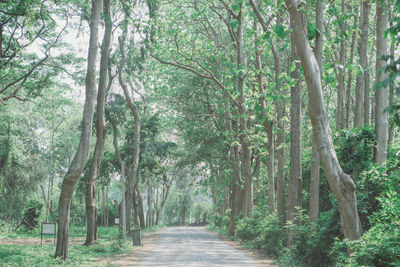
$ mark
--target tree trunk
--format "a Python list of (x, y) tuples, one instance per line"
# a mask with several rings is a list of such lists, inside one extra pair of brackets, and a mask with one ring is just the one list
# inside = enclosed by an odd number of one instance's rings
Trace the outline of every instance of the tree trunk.
[[(240, 132), (241, 154), (241, 158), (242, 176), (244, 180), (245, 184), (244, 205), (244, 211), (245, 215), (249, 217), (253, 214), (253, 184), (251, 166), (251, 155), (247, 138), (248, 123), (249, 123), (248, 119), (245, 119), (246, 111), (245, 105), (244, 86), (244, 75), (242, 71), (239, 71), (237, 82), (238, 84), (238, 89), (240, 93), (239, 100), (240, 128), (241, 134)], [(242, 9), (243, 4), (240, 4), (240, 10), (237, 17), (238, 23), (236, 38), (237, 36), (237, 60), (238, 68), (246, 66), (246, 58), (244, 54), (243, 33), (244, 24), (243, 19)]]
[(331, 189), (337, 199), (339, 208), (344, 235), (350, 240), (358, 240), (361, 236), (361, 228), (357, 208), (355, 190), (355, 186), (350, 176), (344, 173), (337, 159), (332, 140), (328, 119), (328, 115), (323, 100), (321, 79), (319, 66), (309, 44), (305, 30), (306, 27), (303, 13), (299, 11), (299, 2), (294, 0), (285, 0), (289, 12), (295, 40), (297, 51), (300, 57), (306, 80), (309, 96), (309, 110), (313, 128), (317, 141), (318, 151), (320, 155), (322, 165)]
[(109, 61), (109, 53), (111, 40), (112, 24), (110, 20), (111, 16), (110, 9), (110, 0), (104, 0), (104, 13), (107, 18), (105, 20), (105, 32), (101, 49), (100, 70), (100, 75), (98, 87), (96, 115), (96, 142), (94, 152), (89, 171), (85, 177), (86, 185), (85, 198), (86, 208), (87, 230), (85, 245), (88, 246), (97, 241), (97, 212), (95, 192), (96, 188), (96, 182), (100, 168), (103, 155), (106, 136), (106, 127), (104, 115), (105, 109), (105, 102), (107, 86), (107, 76)]
[[(320, 176), (320, 161), (319, 154), (317, 148), (316, 138), (313, 134), (312, 139), (311, 167), (310, 182), (310, 220), (314, 222), (319, 216), (319, 198)], [(315, 53), (316, 59), (321, 70), (322, 68), (322, 61), (323, 39), (323, 11), (324, 7), (323, 4), (323, 0), (318, 0), (316, 4), (316, 19), (317, 31), (315, 47)]]
[[(389, 107), (392, 107), (394, 103), (394, 81), (391, 79), (390, 78), (389, 85)], [(388, 138), (388, 142), (390, 145), (394, 137), (394, 130), (393, 125), (390, 125), (389, 127)], [(395, 46), (393, 42), (391, 42), (390, 51), (390, 55), (392, 56), (391, 61), (392, 65), (394, 61), (395, 51)], [(390, 20), (392, 19), (393, 15), (394, 14), (390, 13)], [(391, 11), (390, 7), (389, 8)]]
[[(367, 60), (368, 55), (367, 54), (368, 37), (369, 23), (370, 4), (368, 0), (364, 0), (361, 7), (360, 12), (360, 19), (361, 35), (359, 41), (358, 47), (359, 59), (360, 66), (362, 69), (356, 80), (356, 89), (355, 112), (354, 127), (362, 126), (364, 124), (368, 124), (368, 120), (363, 122), (364, 118), (364, 114), (369, 111), (365, 110), (364, 112), (365, 101), (369, 102), (369, 91), (366, 87), (366, 82), (365, 78), (367, 74), (366, 73), (368, 67)], [(365, 93), (368, 93), (366, 96)]]
[[(263, 163), (266, 165), (268, 174), (268, 207), (269, 213), (275, 212), (275, 189), (274, 166), (274, 162), (275, 152), (273, 132), (273, 123), (268, 119), (267, 114), (265, 97), (265, 93), (263, 79), (261, 52), (259, 48), (257, 40), (258, 36), (256, 35), (255, 45), (256, 65), (258, 73), (257, 76), (257, 81), (259, 89), (260, 95), (259, 101), (260, 101), (263, 122), (264, 130), (267, 134), (268, 144), (267, 150), (268, 150), (268, 161)], [(257, 21), (255, 21), (254, 26), (255, 33), (257, 31)]]
[[(341, 37), (340, 45), (339, 66), (340, 64), (338, 78), (337, 101), (336, 129), (342, 129), (344, 126), (344, 91), (345, 85), (344, 83), (345, 73), (346, 49), (346, 44), (345, 31), (347, 26), (346, 24), (346, 20), (342, 20), (340, 23), (340, 39)], [(345, 1), (342, 1), (341, 6), (341, 15), (344, 15), (346, 11), (345, 5)]]
[(146, 225), (151, 226), (152, 226), (152, 221), (153, 221), (152, 217), (153, 213), (153, 209), (152, 205), (153, 199), (153, 193), (151, 177), (148, 182), (148, 224)]
[[(346, 108), (345, 106), (346, 111), (345, 124), (345, 128), (348, 129), (350, 125), (350, 107), (352, 95), (351, 94), (352, 85), (353, 73), (351, 69), (349, 69), (348, 72), (348, 77), (346, 93)], [(349, 64), (351, 65), (353, 64), (354, 56), (354, 50), (357, 32), (357, 30), (353, 30), (352, 38), (351, 40), (350, 57)], [(354, 25), (357, 25), (357, 16), (354, 16)]]
[[(293, 221), (297, 215), (296, 206), (301, 208), (302, 202), (302, 179), (301, 156), (301, 82), (299, 75), (300, 64), (296, 62), (296, 68), (291, 74), (292, 79), (296, 80), (296, 84), (291, 87), (291, 103), (290, 114), (291, 118), (290, 123), (290, 176), (288, 194), (287, 219)], [(297, 59), (297, 54), (293, 38), (292, 36), (292, 63)], [(288, 247), (289, 247), (294, 236), (294, 231), (290, 229), (288, 237)]]
[(141, 198), (140, 192), (138, 188), (136, 188), (136, 192), (138, 197), (139, 207), (139, 214), (140, 228), (142, 228), (142, 229), (146, 226), (145, 223), (144, 211), (143, 207), (142, 196)]
[[(285, 211), (285, 178), (284, 174), (285, 158), (285, 127), (283, 119), (285, 114), (285, 104), (280, 96), (279, 97), (275, 104), (276, 105), (277, 115), (277, 158), (278, 162), (277, 167), (277, 206), (278, 214), (283, 224), (286, 220)], [(275, 75), (276, 91), (278, 94), (283, 95), (284, 93), (281, 89), (281, 84), (279, 80), (280, 76), (282, 72), (282, 68), (281, 57), (278, 51), (271, 41), (271, 45), (273, 54), (275, 70), (274, 77)]]
[(10, 197), (9, 204), (9, 209), (8, 220), (8, 224), (11, 224), (12, 212), (13, 203), (13, 199), (14, 198)]
[(375, 132), (377, 139), (377, 146), (375, 150), (375, 162), (380, 165), (386, 165), (387, 155), (388, 129), (387, 124), (387, 114), (384, 110), (388, 105), (388, 87), (382, 84), (388, 78), (387, 74), (382, 70), (387, 64), (386, 60), (383, 60), (382, 57), (389, 54), (387, 41), (384, 35), (384, 31), (388, 28), (388, 10), (384, 8), (388, 6), (388, 1), (384, 1), (377, 1), (376, 12), (376, 40), (377, 44), (376, 53), (376, 84), (379, 90), (375, 90)]
[[(140, 151), (140, 137), (141, 123), (139, 110), (130, 95), (126, 84), (123, 78), (123, 70), (125, 66), (126, 62), (125, 45), (126, 34), (126, 30), (124, 30), (123, 35), (119, 37), (119, 43), (121, 54), (121, 60), (119, 66), (119, 72), (118, 74), (119, 82), (123, 90), (125, 98), (127, 102), (128, 106), (132, 113), (135, 121), (134, 129), (134, 133), (133, 156), (131, 164), (128, 171), (129, 175), (128, 176), (128, 190), (129, 192), (127, 200), (127, 215), (132, 213), (130, 211), (132, 208), (132, 199), (134, 187), (136, 186), (137, 180), (138, 170)], [(130, 229), (130, 215), (127, 219), (127, 229)]]
[(93, 0), (92, 5), (92, 12), (90, 20), (90, 36), (88, 58), (86, 81), (86, 97), (83, 114), (82, 131), (80, 142), (77, 151), (71, 164), (64, 178), (59, 199), (59, 222), (57, 234), (57, 244), (54, 257), (59, 258), (66, 259), (68, 246), (69, 234), (69, 227), (70, 205), (75, 185), (82, 172), (88, 158), (91, 143), (93, 115), (95, 106), (96, 94), (95, 78), (96, 70), (96, 63), (98, 48), (98, 30), (100, 22), (100, 16), (102, 8), (102, 0)]

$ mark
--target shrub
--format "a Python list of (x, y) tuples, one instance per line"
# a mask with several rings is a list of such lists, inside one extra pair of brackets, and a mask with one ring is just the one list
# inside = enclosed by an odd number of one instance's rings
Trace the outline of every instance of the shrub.
[(297, 223), (295, 224), (288, 222), (286, 227), (292, 229), (295, 233), (294, 237), (290, 246), (281, 257), (280, 261), (283, 266), (327, 266), (331, 265), (334, 261), (329, 255), (336, 239), (342, 236), (340, 229), (339, 214), (336, 203), (333, 203), (333, 207), (331, 210), (322, 213), (316, 222), (311, 222), (309, 216), (304, 213), (304, 211), (300, 211), (296, 219)]
[[(354, 241), (348, 241), (336, 242), (335, 247), (332, 253), (338, 260), (338, 266), (400, 266), (400, 192), (400, 179), (398, 171), (391, 173), (391, 177), (388, 178), (384, 185), (385, 188), (383, 194), (377, 198), (381, 209), (373, 214), (371, 221), (372, 227), (362, 236), (360, 240)], [(350, 258), (345, 251), (346, 246), (353, 251)]]
[(250, 247), (262, 250), (264, 252), (275, 257), (279, 255), (281, 250), (283, 249), (284, 243), (286, 239), (286, 232), (283, 228), (277, 215), (275, 214), (264, 215), (258, 211), (255, 211), (254, 216), (250, 218), (244, 218), (239, 220), (236, 229), (236, 234), (239, 239), (243, 242)]
[(43, 203), (39, 201), (35, 200), (30, 200), (32, 201), (29, 201), (24, 211), (23, 219), (17, 227), (16, 229), (17, 229), (22, 225), (24, 225), (26, 230), (30, 231), (37, 227), (39, 220), (41, 212), (42, 206), (43, 208)]

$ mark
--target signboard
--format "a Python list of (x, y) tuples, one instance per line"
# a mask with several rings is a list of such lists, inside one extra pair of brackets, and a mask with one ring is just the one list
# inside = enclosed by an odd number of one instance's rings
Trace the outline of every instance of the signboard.
[(56, 229), (56, 223), (42, 223), (41, 226), (41, 244), (42, 246), (43, 235), (54, 235), (54, 243), (55, 245)]
[(42, 226), (42, 234), (47, 234), (52, 235), (56, 233), (56, 224), (54, 223), (43, 223)]
[(119, 218), (115, 218), (115, 225), (119, 225)]

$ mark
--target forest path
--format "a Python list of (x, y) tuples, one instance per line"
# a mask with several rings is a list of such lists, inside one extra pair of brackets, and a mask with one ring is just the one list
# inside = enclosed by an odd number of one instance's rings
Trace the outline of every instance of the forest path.
[(139, 262), (131, 265), (143, 267), (148, 266), (174, 266), (172, 267), (184, 266), (244, 266), (248, 267), (253, 266), (274, 266), (270, 260), (261, 259), (247, 250), (240, 249), (231, 242), (221, 240), (216, 233), (208, 231), (203, 227), (169, 227), (160, 229), (158, 241), (152, 248), (145, 253)]

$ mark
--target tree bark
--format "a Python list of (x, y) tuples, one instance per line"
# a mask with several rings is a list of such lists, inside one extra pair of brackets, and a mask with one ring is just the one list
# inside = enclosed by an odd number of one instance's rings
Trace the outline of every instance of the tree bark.
[(96, 94), (95, 78), (96, 70), (96, 62), (98, 50), (98, 30), (100, 22), (100, 16), (102, 8), (102, 0), (92, 0), (92, 13), (90, 19), (90, 35), (87, 70), (86, 81), (86, 96), (83, 113), (82, 132), (78, 148), (73, 160), (64, 178), (59, 199), (59, 222), (57, 234), (57, 244), (54, 257), (59, 258), (66, 259), (67, 255), (69, 235), (69, 227), (70, 205), (75, 185), (82, 172), (88, 158), (91, 143), (93, 115), (95, 106)]
[(139, 202), (138, 208), (139, 206), (138, 216), (139, 214), (140, 228), (144, 229), (143, 228), (146, 226), (145, 223), (144, 213), (143, 206), (142, 197), (141, 197), (139, 189), (136, 186), (136, 192), (138, 199), (138, 204)]
[[(318, 151), (317, 146), (316, 138), (313, 134), (312, 139), (311, 167), (310, 182), (310, 219), (313, 223), (319, 216), (319, 198), (320, 176), (320, 160)], [(323, 8), (324, 10), (323, 0), (318, 0), (316, 4), (316, 18), (317, 32), (315, 44), (315, 53), (316, 59), (321, 70), (322, 68), (322, 61), (323, 39)]]
[[(127, 214), (131, 215), (132, 205), (132, 201), (133, 191), (137, 182), (137, 177), (139, 161), (140, 153), (140, 140), (141, 122), (139, 110), (130, 95), (126, 84), (123, 77), (123, 70), (125, 66), (126, 62), (125, 46), (126, 32), (124, 32), (122, 36), (119, 38), (119, 42), (121, 54), (121, 60), (119, 66), (119, 71), (118, 75), (120, 84), (123, 90), (128, 106), (131, 111), (135, 121), (134, 129), (134, 133), (133, 156), (132, 161), (128, 170), (128, 190), (129, 192), (127, 200), (126, 198), (127, 208)], [(130, 217), (127, 216), (127, 229), (130, 230)]]
[[(356, 92), (355, 109), (354, 128), (360, 126), (364, 124), (368, 124), (369, 121), (363, 122), (364, 118), (364, 112), (369, 112), (369, 110), (364, 111), (365, 101), (369, 102), (369, 91), (366, 87), (365, 81), (366, 73), (368, 67), (367, 60), (367, 52), (369, 20), (370, 1), (364, 0), (362, 4), (360, 11), (360, 21), (361, 35), (359, 41), (358, 47), (359, 59), (360, 66), (362, 69), (356, 80)], [(368, 91), (368, 95), (363, 95)]]
[[(299, 75), (300, 64), (296, 62), (296, 68), (291, 74), (292, 79), (296, 80), (296, 84), (291, 87), (291, 92), (290, 94), (291, 100), (290, 117), (291, 115), (290, 124), (290, 176), (288, 194), (287, 217), (288, 220), (293, 221), (297, 215), (296, 206), (301, 208), (302, 202), (302, 179), (301, 156), (301, 82)], [(298, 58), (293, 37), (292, 38), (292, 63)], [(294, 231), (291, 229), (288, 236), (288, 247), (289, 247), (294, 236)]]
[[(351, 94), (352, 85), (353, 73), (351, 69), (349, 69), (348, 72), (348, 76), (346, 94), (346, 101), (345, 108), (346, 112), (345, 121), (345, 128), (348, 129), (350, 125), (350, 107), (352, 95)], [(353, 64), (354, 56), (354, 50), (357, 33), (357, 30), (353, 30), (352, 38), (351, 40), (350, 57), (349, 64), (351, 65)], [(357, 16), (354, 16), (354, 25), (357, 25)]]
[(107, 78), (109, 61), (109, 57), (112, 29), (110, 6), (110, 0), (104, 0), (105, 30), (101, 50), (100, 69), (97, 99), (96, 116), (96, 142), (94, 152), (89, 171), (85, 177), (86, 185), (85, 198), (86, 208), (87, 230), (85, 245), (88, 246), (97, 241), (97, 212), (95, 191), (96, 189), (96, 182), (99, 172), (104, 151), (104, 147), (106, 136), (105, 109), (105, 102), (107, 87)]
[[(346, 49), (345, 31), (347, 26), (346, 24), (346, 20), (342, 20), (339, 27), (340, 33), (340, 38), (341, 38), (340, 42), (339, 69), (338, 81), (337, 98), (337, 106), (336, 129), (342, 129), (344, 126), (344, 90), (345, 86), (344, 82), (345, 74)], [(345, 5), (345, 1), (342, 1), (341, 6), (341, 15), (344, 15), (346, 11)]]
[[(269, 213), (275, 212), (275, 188), (274, 165), (275, 149), (274, 144), (273, 127), (273, 122), (268, 119), (266, 107), (265, 94), (263, 79), (262, 65), (261, 56), (262, 51), (259, 49), (257, 40), (255, 40), (255, 45), (256, 65), (258, 73), (257, 76), (257, 81), (259, 89), (260, 95), (261, 95), (259, 99), (261, 107), (262, 116), (264, 129), (267, 135), (268, 143), (267, 147), (268, 153), (268, 158), (267, 162), (264, 161), (265, 166), (266, 164), (268, 175), (268, 207)], [(257, 22), (255, 20), (254, 27), (256, 33), (257, 31)], [(256, 35), (256, 39), (258, 38)]]
[(316, 138), (322, 165), (331, 189), (337, 199), (341, 218), (342, 226), (345, 237), (351, 240), (358, 240), (361, 236), (361, 228), (357, 208), (354, 182), (349, 175), (344, 173), (337, 159), (332, 140), (328, 119), (328, 115), (323, 100), (321, 79), (319, 66), (308, 42), (305, 27), (306, 29), (304, 14), (298, 10), (301, 3), (295, 0), (284, 0), (289, 11), (297, 50), (300, 57), (306, 80), (309, 96), (309, 110), (313, 128)]
[[(239, 71), (237, 82), (238, 84), (238, 89), (240, 93), (239, 100), (240, 128), (241, 132), (239, 137), (241, 145), (241, 158), (242, 176), (244, 180), (245, 184), (244, 207), (244, 212), (246, 216), (250, 217), (253, 213), (253, 185), (251, 165), (251, 155), (249, 147), (249, 143), (247, 139), (247, 133), (249, 121), (250, 120), (245, 118), (246, 112), (245, 106), (244, 85), (244, 76), (243, 71)], [(236, 37), (237, 39), (237, 60), (238, 68), (244, 68), (246, 64), (246, 58), (244, 54), (243, 33), (244, 24), (242, 11), (243, 3), (240, 6), (240, 10), (237, 16), (238, 24)]]
[[(391, 78), (389, 81), (389, 107), (392, 107), (394, 103), (394, 82)], [(394, 137), (394, 130), (393, 125), (389, 125), (388, 140), (389, 145), (392, 141)], [(391, 64), (393, 64), (394, 60), (395, 52), (395, 47), (394, 42), (391, 42), (390, 51), (390, 55), (392, 56), (391, 60)], [(390, 11), (390, 16), (389, 20), (391, 20), (393, 17), (392, 11), (391, 13)], [(390, 7), (388, 8), (391, 10)]]
[(383, 85), (383, 82), (388, 78), (387, 74), (383, 70), (387, 63), (382, 57), (389, 54), (387, 41), (384, 35), (384, 31), (388, 28), (388, 10), (384, 8), (388, 7), (388, 1), (384, 0), (385, 1), (377, 1), (376, 12), (376, 41), (377, 45), (376, 52), (376, 84), (379, 88), (375, 92), (375, 132), (377, 139), (377, 146), (375, 149), (375, 162), (380, 165), (385, 165), (387, 158), (388, 126), (387, 125), (387, 114), (384, 110), (388, 105), (388, 87)]

